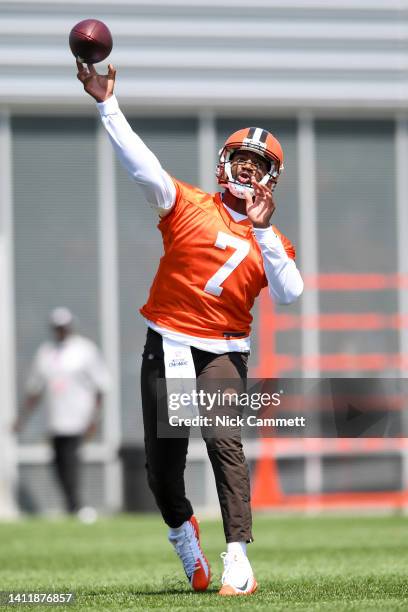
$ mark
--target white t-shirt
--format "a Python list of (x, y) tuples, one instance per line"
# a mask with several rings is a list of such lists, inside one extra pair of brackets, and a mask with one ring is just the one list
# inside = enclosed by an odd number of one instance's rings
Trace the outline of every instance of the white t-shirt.
[(95, 393), (99, 391), (103, 393), (108, 390), (110, 383), (109, 374), (97, 346), (90, 340), (81, 336), (72, 334), (67, 337), (62, 343), (46, 342), (40, 346), (34, 358), (26, 386), (26, 391), (33, 394), (44, 393), (47, 408), (49, 429), (52, 434), (61, 435), (80, 435), (84, 433), (91, 420), (95, 403)]

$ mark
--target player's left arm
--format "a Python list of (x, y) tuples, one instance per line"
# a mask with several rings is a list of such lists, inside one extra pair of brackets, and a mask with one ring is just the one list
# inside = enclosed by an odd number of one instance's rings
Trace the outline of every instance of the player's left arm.
[(261, 185), (253, 178), (252, 183), (255, 194), (253, 199), (248, 193), (246, 197), (248, 217), (252, 223), (255, 237), (260, 247), (270, 294), (276, 303), (283, 304), (289, 304), (293, 302), (302, 294), (304, 285), (302, 278), (294, 260), (295, 254), (294, 249), (288, 240), (277, 235), (270, 224), (271, 218), (275, 210), (275, 205), (270, 187)]

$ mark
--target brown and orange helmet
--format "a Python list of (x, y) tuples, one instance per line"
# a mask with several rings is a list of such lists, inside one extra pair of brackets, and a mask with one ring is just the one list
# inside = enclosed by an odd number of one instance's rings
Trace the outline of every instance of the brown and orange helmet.
[(269, 132), (261, 128), (253, 127), (249, 127), (237, 131), (230, 135), (219, 152), (219, 160), (216, 171), (216, 176), (219, 184), (228, 188), (234, 196), (241, 198), (245, 197), (245, 192), (249, 190), (253, 194), (253, 188), (240, 182), (233, 178), (231, 170), (231, 157), (237, 150), (247, 150), (252, 151), (265, 158), (270, 162), (270, 167), (268, 171), (260, 181), (260, 184), (266, 185), (271, 180), (274, 187), (283, 169), (283, 150), (278, 140)]

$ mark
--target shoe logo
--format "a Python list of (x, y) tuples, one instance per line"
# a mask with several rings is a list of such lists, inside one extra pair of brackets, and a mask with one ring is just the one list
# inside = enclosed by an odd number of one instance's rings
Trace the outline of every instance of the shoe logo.
[(244, 591), (247, 589), (248, 585), (248, 578), (246, 582), (242, 587), (237, 587), (236, 586), (237, 590)]

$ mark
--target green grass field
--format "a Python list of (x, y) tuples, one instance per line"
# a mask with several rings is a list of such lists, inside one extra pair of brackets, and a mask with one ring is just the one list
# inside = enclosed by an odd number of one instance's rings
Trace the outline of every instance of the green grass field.
[(338, 612), (377, 610), (408, 610), (408, 519), (401, 517), (278, 517), (256, 516), (254, 534), (257, 541), (249, 547), (250, 558), (260, 587), (258, 593), (251, 597), (222, 598), (217, 595), (222, 565), (218, 554), (224, 550), (220, 521), (201, 521), (202, 542), (213, 569), (213, 580), (208, 592), (199, 595), (190, 591), (179, 561), (166, 539), (167, 530), (158, 517), (134, 515), (101, 520), (90, 527), (71, 520), (48, 522), (41, 519), (33, 519), (14, 524), (0, 524), (0, 591), (31, 591), (76, 592), (76, 603), (69, 606), (12, 606), (13, 609), (106, 610), (202, 610), (247, 608), (254, 610), (330, 610)]

